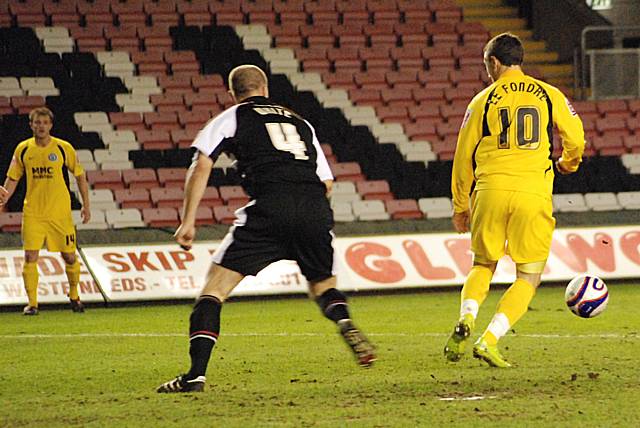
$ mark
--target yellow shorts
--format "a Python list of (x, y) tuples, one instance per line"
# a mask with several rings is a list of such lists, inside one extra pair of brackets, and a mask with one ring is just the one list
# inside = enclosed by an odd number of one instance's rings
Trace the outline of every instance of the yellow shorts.
[(43, 219), (39, 218), (23, 217), (22, 226), (22, 238), (24, 250), (40, 250), (46, 245), (47, 251), (56, 252), (74, 253), (76, 249), (76, 233), (72, 218), (69, 215), (68, 219)]
[(497, 261), (506, 253), (512, 258), (515, 263), (529, 263), (545, 261), (548, 257), (555, 223), (552, 213), (552, 198), (529, 193), (501, 190), (480, 190), (475, 192), (472, 199), (471, 220), (471, 248), (474, 253), (474, 260), (484, 264)]

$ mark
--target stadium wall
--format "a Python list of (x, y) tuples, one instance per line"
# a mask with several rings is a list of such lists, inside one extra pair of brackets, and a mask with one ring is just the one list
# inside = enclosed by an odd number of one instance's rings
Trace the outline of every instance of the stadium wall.
[[(469, 236), (447, 232), (357, 236), (337, 238), (335, 243), (338, 278), (338, 287), (346, 291), (421, 288), (462, 284), (472, 265)], [(195, 297), (200, 289), (210, 262), (211, 255), (221, 241), (205, 241), (195, 245), (191, 251), (180, 250), (175, 244), (94, 246), (85, 247), (80, 288), (83, 301), (98, 302), (104, 299), (115, 302), (186, 299)], [(606, 279), (623, 278), (638, 278), (640, 270), (640, 225), (557, 229), (544, 276), (545, 281), (564, 281), (586, 272)], [(306, 281), (293, 261), (282, 260), (271, 265), (254, 277), (246, 277), (231, 295), (250, 296), (306, 293)], [(42, 251), (39, 263), (40, 278), (39, 299), (42, 303), (65, 303), (68, 286), (63, 263), (58, 255)], [(21, 275), (23, 256), (21, 249), (0, 251), (0, 305), (17, 305), (26, 302)], [(506, 257), (499, 262), (494, 279), (494, 283), (508, 283), (513, 281), (516, 266)]]

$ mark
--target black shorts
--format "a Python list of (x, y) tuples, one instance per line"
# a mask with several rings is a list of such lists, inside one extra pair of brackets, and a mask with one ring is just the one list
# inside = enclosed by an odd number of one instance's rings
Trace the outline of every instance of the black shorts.
[(213, 256), (213, 262), (244, 275), (254, 275), (273, 262), (284, 259), (296, 261), (308, 281), (313, 282), (321, 281), (334, 275), (333, 224), (333, 214), (328, 200), (322, 193), (314, 192), (307, 193), (283, 191), (277, 194), (269, 194), (258, 197), (236, 212), (236, 221), (227, 234)]

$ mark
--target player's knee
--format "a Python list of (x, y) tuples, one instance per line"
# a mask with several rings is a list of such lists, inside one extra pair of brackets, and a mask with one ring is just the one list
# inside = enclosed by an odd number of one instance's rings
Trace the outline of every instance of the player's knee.
[(37, 251), (26, 250), (28, 251), (25, 251), (24, 259), (25, 257), (25, 262), (29, 263), (33, 263), (38, 261), (39, 256), (39, 252)]
[(63, 259), (67, 265), (71, 265), (75, 263), (76, 261), (76, 257), (75, 253), (61, 253), (61, 255)]
[(473, 262), (473, 266), (480, 266), (490, 270), (492, 274), (496, 271), (497, 261), (486, 260), (486, 259), (476, 256), (474, 256)]
[(546, 264), (546, 261), (539, 262), (525, 263), (520, 263), (516, 264), (517, 273), (517, 277), (525, 280), (530, 283), (534, 287), (538, 287), (540, 283), (542, 273)]

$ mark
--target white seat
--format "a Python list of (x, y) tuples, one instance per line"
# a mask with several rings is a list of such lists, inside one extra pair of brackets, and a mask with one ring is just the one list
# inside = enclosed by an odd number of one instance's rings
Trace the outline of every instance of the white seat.
[(99, 169), (97, 163), (94, 162), (96, 161), (89, 161), (85, 162), (82, 162), (81, 164), (85, 171), (92, 171), (97, 170)]
[(131, 94), (137, 96), (144, 96), (155, 95), (159, 95), (163, 93), (163, 89), (160, 87), (133, 87), (135, 88), (131, 89)]
[(386, 212), (384, 203), (380, 200), (365, 200), (363, 201), (354, 201), (352, 205), (354, 214), (358, 219), (362, 221), (383, 220), (388, 220), (390, 217), (388, 213)]
[(332, 192), (333, 195), (338, 194), (356, 194), (357, 192), (356, 188), (354, 183), (349, 181), (340, 181), (333, 183)]
[(621, 192), (617, 194), (618, 203), (625, 209), (634, 210), (640, 209), (640, 191), (631, 191), (627, 192)]
[(266, 26), (262, 24), (252, 24), (248, 25), (236, 25), (234, 28), (237, 35), (242, 36), (250, 34), (268, 35), (268, 32)]
[(117, 208), (112, 191), (109, 189), (93, 189), (89, 191), (89, 200), (90, 198), (92, 208), (104, 210)]
[(109, 228), (105, 218), (105, 214), (104, 210), (96, 209), (91, 208), (91, 217), (88, 223), (84, 224), (82, 222), (80, 211), (72, 210), (72, 217), (77, 230), (105, 230)]
[(122, 151), (103, 149), (97, 149), (93, 151), (93, 156), (96, 162), (101, 164), (105, 162), (124, 161), (129, 161), (128, 151)]
[(289, 48), (270, 48), (263, 51), (262, 55), (267, 61), (282, 60), (288, 60), (292, 59), (295, 60), (295, 56), (293, 50)]
[(136, 137), (134, 132), (130, 130), (116, 130), (114, 131), (110, 131), (101, 133), (101, 137), (104, 143), (107, 144), (125, 142), (137, 142)]
[(105, 211), (106, 221), (111, 227), (116, 229), (134, 227), (143, 227), (146, 225), (142, 220), (141, 212), (137, 209), (111, 209)]
[(56, 88), (33, 88), (35, 89), (30, 89), (27, 91), (27, 95), (30, 96), (40, 96), (45, 98), (49, 96), (58, 96), (60, 95), (60, 91)]
[[(74, 52), (74, 44), (73, 40), (70, 44), (62, 44), (64, 45), (57, 44), (53, 44), (47, 45), (48, 40), (45, 40), (44, 52), (49, 53), (56, 53), (61, 56), (64, 53), (70, 53)], [(53, 39), (54, 42), (60, 39)]]
[(51, 27), (36, 27), (34, 28), (36, 35), (39, 39), (60, 39), (69, 38), (69, 30), (65, 27), (58, 27), (55, 26)]
[(571, 194), (561, 194), (553, 195), (553, 201), (554, 211), (565, 212), (584, 212), (589, 210), (589, 208), (586, 204), (585, 199), (583, 195), (578, 193), (573, 193)]
[(414, 140), (416, 141), (405, 142), (397, 144), (398, 150), (404, 155), (411, 153), (422, 153), (427, 152), (431, 153), (432, 151), (431, 145), (428, 141), (424, 141)]
[(81, 127), (84, 125), (103, 125), (107, 124), (110, 125), (109, 116), (104, 112), (78, 112), (74, 114), (74, 119), (77, 125)]
[(334, 220), (338, 222), (350, 222), (355, 221), (355, 217), (353, 213), (351, 203), (337, 203), (332, 205), (334, 216)]
[(0, 90), (9, 89), (20, 89), (20, 84), (18, 79), (14, 77), (0, 77)]
[(157, 80), (155, 76), (131, 76), (124, 79), (124, 83), (126, 87), (130, 89), (137, 88), (154, 88), (158, 87)]
[(56, 88), (52, 78), (48, 77), (20, 77), (20, 85), (23, 90), (28, 91), (34, 89), (47, 89)]
[(351, 106), (343, 109), (343, 112), (346, 118), (350, 120), (355, 119), (370, 118), (368, 119), (376, 118), (376, 114), (374, 108), (370, 106)]
[(121, 62), (113, 63), (109, 62), (104, 64), (105, 75), (111, 72), (117, 72), (121, 71), (128, 72), (134, 72), (134, 63), (130, 62)]
[(93, 162), (94, 160), (92, 151), (87, 149), (78, 149), (80, 150), (76, 150), (76, 157), (78, 161), (82, 163), (87, 162)]
[(423, 198), (419, 199), (418, 204), (421, 211), (425, 214), (426, 218), (446, 218), (452, 216), (452, 203), (450, 199), (446, 197), (436, 197), (432, 198)]
[(107, 161), (100, 163), (100, 169), (103, 170), (115, 170), (132, 169), (134, 166), (132, 162), (128, 160), (121, 160), (117, 161)]
[(95, 54), (97, 60), (100, 64), (115, 63), (127, 63), (131, 64), (131, 59), (130, 61), (129, 53), (125, 51), (100, 51)]
[(333, 194), (332, 192), (331, 198), (331, 202), (332, 204), (343, 203), (351, 203), (356, 201), (360, 201), (362, 199), (361, 195), (360, 195), (356, 193), (338, 194)]
[(274, 60), (270, 62), (270, 68), (272, 73), (285, 74), (289, 72), (294, 71), (298, 69), (299, 65), (298, 61), (294, 59), (289, 60), (285, 60), (279, 59), (281, 60)]
[(265, 49), (270, 47), (272, 42), (271, 37), (267, 33), (266, 35), (260, 34), (247, 34), (241, 37), (243, 46), (247, 49), (259, 49), (257, 50)]
[(115, 95), (115, 99), (116, 103), (120, 106), (129, 105), (145, 105), (149, 104), (149, 97), (144, 95), (124, 94), (120, 93)]
[(594, 211), (617, 211), (622, 209), (617, 199), (615, 194), (611, 192), (599, 192), (597, 193), (587, 193), (585, 196), (585, 201), (587, 206)]
[(153, 105), (149, 103), (145, 104), (126, 104), (122, 107), (122, 111), (126, 113), (143, 113), (154, 112), (155, 110)]
[(75, 43), (73, 39), (68, 37), (66, 38), (48, 38), (43, 40), (43, 44), (45, 51), (52, 50), (56, 50), (59, 48), (69, 48), (73, 49)]

